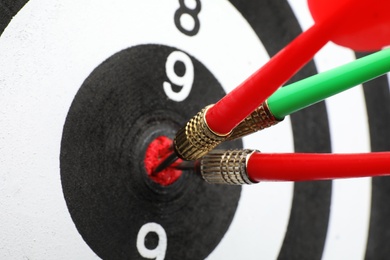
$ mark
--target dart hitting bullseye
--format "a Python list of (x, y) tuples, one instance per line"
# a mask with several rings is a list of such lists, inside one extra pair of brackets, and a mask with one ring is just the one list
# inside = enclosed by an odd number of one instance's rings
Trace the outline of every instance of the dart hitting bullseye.
[[(0, 90), (0, 172), (1, 238), (0, 259), (209, 259), (383, 259), (390, 254), (390, 211), (386, 204), (390, 199), (390, 177), (357, 178), (367, 176), (384, 176), (389, 174), (390, 148), (390, 58), (387, 1), (331, 0), (302, 1), (245, 0), (210, 1), (202, 0), (139, 1), (132, 0), (106, 1), (74, 1), (0, 0)], [(325, 44), (329, 41), (348, 48)]]
[[(335, 178), (348, 178), (360, 176), (387, 175), (390, 171), (389, 157), (388, 153), (355, 154), (351, 155), (329, 154), (264, 154), (257, 152), (250, 156), (247, 151), (215, 151), (208, 154), (197, 162), (176, 164), (175, 167), (187, 169), (194, 169), (201, 173), (204, 179), (212, 183), (247, 184), (261, 180), (288, 180), (292, 181), (305, 180), (321, 180)], [(378, 52), (326, 72), (318, 74), (287, 86), (278, 90), (263, 104), (234, 129), (228, 139), (233, 140), (270, 126), (282, 121), (285, 116), (369, 80), (379, 76), (390, 71), (390, 48)], [(176, 157), (172, 152), (155, 171), (156, 173), (172, 164)], [(268, 116), (261, 116), (261, 111), (267, 106)], [(227, 177), (230, 171), (234, 176)]]
[[(205, 156), (219, 144), (227, 140), (235, 139), (278, 123), (287, 115), (347, 89), (379, 76), (390, 71), (390, 55), (389, 50), (384, 50), (370, 56), (326, 73), (320, 74), (277, 90), (313, 57), (327, 42), (332, 41), (340, 45), (359, 51), (369, 51), (378, 50), (390, 45), (390, 17), (386, 12), (390, 6), (390, 2), (386, 1), (369, 2), (365, 0), (353, 1), (348, 0), (340, 1), (318, 1), (308, 0), (309, 7), (315, 22), (313, 26), (299, 36), (273, 57), (262, 67), (231, 92), (216, 103), (205, 108), (196, 115), (182, 128), (177, 133), (173, 143), (174, 152), (167, 156), (165, 160), (156, 167), (154, 172), (158, 172), (166, 168), (179, 158), (189, 161), (200, 159)], [(389, 153), (379, 154), (384, 168), (379, 169), (377, 175), (384, 175), (390, 173), (389, 168), (386, 164), (390, 157)], [(219, 165), (232, 174), (230, 167), (240, 167), (234, 164), (225, 166)], [(283, 156), (279, 157), (280, 161), (292, 159), (292, 157)], [(359, 158), (366, 156), (375, 157), (375, 154), (362, 154)], [(367, 172), (367, 177), (377, 174)], [(335, 157), (327, 156), (330, 161)], [(353, 171), (348, 177), (354, 177)]]

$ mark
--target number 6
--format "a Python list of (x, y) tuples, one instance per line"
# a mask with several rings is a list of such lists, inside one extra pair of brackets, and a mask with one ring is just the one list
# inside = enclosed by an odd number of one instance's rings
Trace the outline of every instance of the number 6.
[[(163, 227), (160, 225), (156, 223), (148, 223), (144, 225), (143, 225), (139, 231), (137, 237), (137, 248), (139, 252), (142, 257), (150, 259), (162, 260), (166, 257), (165, 256), (167, 245), (167, 238), (166, 233)], [(151, 232), (155, 232), (158, 236), (158, 244), (156, 248), (152, 249), (150, 249), (146, 248), (145, 243), (145, 239), (148, 233), (150, 233)]]

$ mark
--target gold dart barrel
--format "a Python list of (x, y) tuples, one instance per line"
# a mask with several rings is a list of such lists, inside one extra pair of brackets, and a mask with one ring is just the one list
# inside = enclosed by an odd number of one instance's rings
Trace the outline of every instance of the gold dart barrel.
[(274, 116), (269, 109), (267, 102), (264, 102), (238, 125), (236, 126), (226, 140), (234, 140), (258, 131), (267, 128), (276, 124), (282, 121), (274, 117)]
[(226, 140), (228, 135), (221, 135), (214, 132), (210, 129), (206, 122), (205, 115), (207, 111), (211, 106), (207, 106), (192, 118), (188, 122), (185, 126), (178, 131), (174, 140), (174, 148), (177, 154), (181, 159), (188, 160), (195, 160), (200, 158), (207, 154), (210, 151), (214, 149), (217, 145)]
[(227, 184), (236, 185), (251, 184), (256, 183), (249, 179), (247, 172), (246, 166), (248, 161), (250, 157), (256, 150), (251, 150), (248, 149), (244, 150), (215, 150), (209, 153), (201, 159), (200, 168), (201, 174), (204, 180), (210, 183), (217, 184)]

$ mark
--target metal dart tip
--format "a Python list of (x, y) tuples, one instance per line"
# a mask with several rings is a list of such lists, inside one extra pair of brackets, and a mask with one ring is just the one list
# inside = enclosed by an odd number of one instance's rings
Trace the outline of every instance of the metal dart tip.
[(170, 155), (162, 161), (154, 170), (151, 175), (154, 176), (159, 172), (165, 169), (175, 162), (175, 161), (179, 159), (177, 155), (173, 152)]
[(193, 170), (197, 171), (199, 167), (198, 168), (199, 164), (199, 161), (182, 161), (182, 162), (174, 166), (176, 169), (183, 170)]

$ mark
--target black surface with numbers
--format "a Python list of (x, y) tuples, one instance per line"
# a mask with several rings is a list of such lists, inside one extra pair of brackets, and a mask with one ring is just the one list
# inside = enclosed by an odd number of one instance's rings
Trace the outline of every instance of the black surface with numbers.
[[(208, 184), (193, 173), (187, 171), (172, 186), (162, 187), (148, 178), (143, 163), (143, 159), (147, 145), (160, 134), (173, 137), (178, 128), (203, 107), (221, 98), (224, 94), (221, 86), (209, 71), (198, 61), (192, 57), (195, 77), (190, 94), (183, 102), (176, 102), (169, 99), (163, 90), (163, 82), (168, 80), (165, 69), (165, 63), (169, 54), (178, 49), (159, 45), (139, 45), (115, 54), (95, 69), (82, 85), (73, 102), (65, 123), (61, 148), (61, 177), (65, 198), (72, 217), (80, 233), (89, 246), (103, 259), (135, 259), (140, 258), (136, 245), (137, 233), (144, 224), (152, 222), (160, 224), (167, 234), (168, 244), (165, 259), (203, 259), (216, 247), (228, 228), (234, 215), (240, 195), (241, 187), (235, 186), (216, 186)], [(185, 73), (182, 62), (177, 62), (177, 74)], [(225, 145), (229, 147), (240, 147), (241, 141)]]

